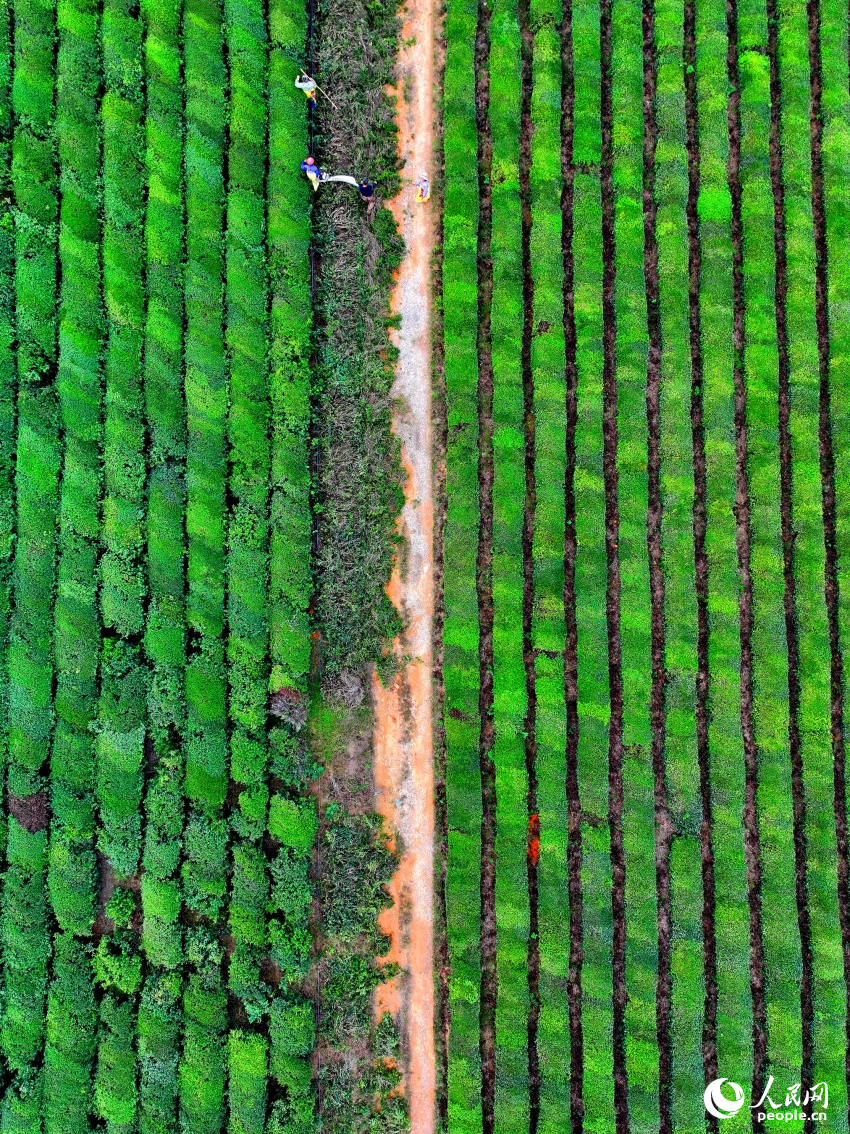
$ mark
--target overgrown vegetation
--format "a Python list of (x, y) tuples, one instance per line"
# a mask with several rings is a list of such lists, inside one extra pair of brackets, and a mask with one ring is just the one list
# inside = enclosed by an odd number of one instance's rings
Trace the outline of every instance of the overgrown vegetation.
[(322, 632), (322, 663), (326, 674), (361, 666), (380, 657), (387, 642), (399, 631), (399, 617), (384, 591), (395, 546), (395, 519), (403, 501), (398, 442), (391, 432), (391, 398), (395, 352), (389, 341), (391, 278), (404, 247), (391, 213), (379, 204), (397, 194), (400, 184), (393, 101), (383, 88), (391, 82), (399, 24), (394, 0), (322, 0), (318, 7), (317, 70), (339, 109), (321, 103), (316, 158), (332, 173), (346, 173), (378, 183), (379, 206), (371, 226), (366, 222), (365, 207), (350, 187), (338, 184), (321, 190), (314, 211), (314, 238), (321, 265), (316, 298), (317, 321), (315, 385), (320, 463), (316, 502), (320, 536), (317, 613)]
[(404, 1099), (396, 1092), (401, 1077), (397, 1064), (399, 1053), (398, 1031), (391, 1016), (385, 1013), (377, 1026), (373, 1020), (372, 993), (378, 985), (398, 972), (397, 966), (375, 961), (386, 954), (390, 941), (378, 931), (377, 916), (390, 903), (385, 884), (398, 861), (388, 845), (380, 817), (368, 814), (344, 814), (325, 828), (318, 844), (322, 867), (320, 894), (322, 959), (319, 966), (321, 1015), (319, 1049), (322, 1129), (331, 1132), (392, 1132), (408, 1128)]
[[(373, 990), (397, 970), (379, 962), (390, 943), (377, 929), (377, 915), (390, 902), (385, 887), (396, 865), (379, 818), (368, 813), (372, 721), (368, 689), (372, 665), (382, 670), (401, 620), (385, 591), (397, 545), (395, 523), (403, 498), (398, 442), (391, 430), (395, 350), (389, 341), (391, 282), (404, 248), (395, 221), (384, 203), (400, 189), (394, 102), (383, 89), (392, 82), (399, 23), (395, 0), (322, 0), (317, 6), (316, 73), (335, 105), (321, 98), (316, 116), (315, 157), (330, 173), (346, 173), (377, 183), (378, 207), (370, 224), (358, 195), (343, 183), (321, 187), (313, 207), (313, 236), (316, 261), (315, 323), (312, 397), (314, 409), (313, 504), (317, 525), (315, 613), (319, 635), (316, 662), (325, 700), (315, 705), (310, 728), (314, 749), (326, 770), (316, 789), (323, 803), (318, 847), (319, 1023), (319, 1113), (323, 1131), (398, 1131), (407, 1128), (406, 1106), (399, 1093), (398, 1032), (389, 1014), (376, 1026), (372, 1018)], [(347, 756), (353, 745), (358, 754), (353, 768)]]

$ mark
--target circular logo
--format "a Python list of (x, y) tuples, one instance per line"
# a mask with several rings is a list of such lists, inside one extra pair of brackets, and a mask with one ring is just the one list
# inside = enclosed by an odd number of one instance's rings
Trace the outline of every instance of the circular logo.
[[(704, 1092), (704, 1105), (709, 1114), (717, 1118), (722, 1119), (733, 1117), (743, 1105), (744, 1099), (744, 1092), (740, 1085), (725, 1078), (720, 1078), (709, 1083)], [(732, 1100), (726, 1098), (722, 1092), (722, 1085), (727, 1082), (734, 1095)]]

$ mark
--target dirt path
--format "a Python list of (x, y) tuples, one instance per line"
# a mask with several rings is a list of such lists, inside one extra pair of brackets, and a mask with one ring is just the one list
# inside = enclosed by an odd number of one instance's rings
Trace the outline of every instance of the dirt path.
[(433, 942), (434, 796), (431, 701), (433, 584), (433, 509), (431, 475), (431, 425), (430, 278), (434, 233), (431, 204), (416, 204), (411, 183), (425, 171), (433, 179), (434, 0), (407, 0), (398, 67), (399, 125), (404, 187), (392, 207), (409, 250), (400, 269), (392, 310), (401, 313), (401, 328), (394, 334), (400, 355), (394, 393), (400, 401), (394, 424), (402, 443), (402, 456), (408, 477), (400, 526), (404, 539), (401, 569), (396, 568), (388, 592), (403, 615), (406, 629), (403, 639), (396, 643), (397, 655), (408, 659), (390, 690), (375, 682), (376, 721), (374, 768), (377, 808), (399, 834), (400, 867), (390, 887), (395, 904), (382, 916), (381, 925), (393, 937), (389, 959), (399, 962), (405, 974), (378, 989), (375, 1010), (398, 1012), (404, 1054), (405, 1080), (413, 1134), (433, 1134), (435, 1126), (435, 1084)]

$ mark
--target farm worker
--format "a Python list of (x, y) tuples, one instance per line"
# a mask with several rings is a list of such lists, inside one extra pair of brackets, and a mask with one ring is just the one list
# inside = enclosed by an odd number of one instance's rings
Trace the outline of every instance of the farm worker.
[(312, 156), (308, 156), (301, 164), (300, 168), (306, 175), (312, 186), (314, 192), (317, 190), (320, 180), (322, 180), (321, 172), (315, 162), (315, 160)]
[(363, 179), (359, 183), (357, 187), (362, 200), (367, 203), (367, 220), (371, 219), (376, 207), (377, 199), (375, 195), (376, 184)]
[(305, 72), (303, 76), (299, 73), (296, 77), (295, 82), (295, 87), (304, 91), (306, 98), (315, 107), (317, 103), (316, 95), (317, 83)]
[(424, 172), (414, 184), (416, 190), (416, 201), (422, 203), (427, 202), (430, 198), (430, 186), (427, 176)]

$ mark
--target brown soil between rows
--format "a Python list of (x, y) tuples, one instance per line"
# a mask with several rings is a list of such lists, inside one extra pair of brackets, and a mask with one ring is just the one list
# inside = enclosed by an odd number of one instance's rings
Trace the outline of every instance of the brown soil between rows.
[(400, 439), (406, 475), (405, 503), (399, 522), (403, 548), (387, 591), (403, 617), (405, 631), (394, 647), (402, 666), (389, 689), (374, 681), (375, 727), (373, 767), (377, 809), (396, 834), (401, 863), (389, 887), (394, 904), (381, 915), (381, 927), (392, 939), (387, 961), (398, 963), (403, 973), (376, 990), (376, 1015), (388, 1010), (396, 1014), (402, 1039), (404, 1087), (414, 1134), (432, 1134), (435, 1128), (434, 949), (434, 783), (432, 717), (432, 626), (434, 610), (433, 515), (431, 452), (431, 272), (435, 230), (431, 204), (417, 204), (412, 183), (424, 172), (433, 180), (434, 48), (435, 0), (407, 0), (397, 68), (398, 123), (403, 189), (391, 206), (407, 246), (393, 298), (393, 313), (402, 316), (393, 338), (400, 351), (393, 393), (397, 400), (393, 426)]

